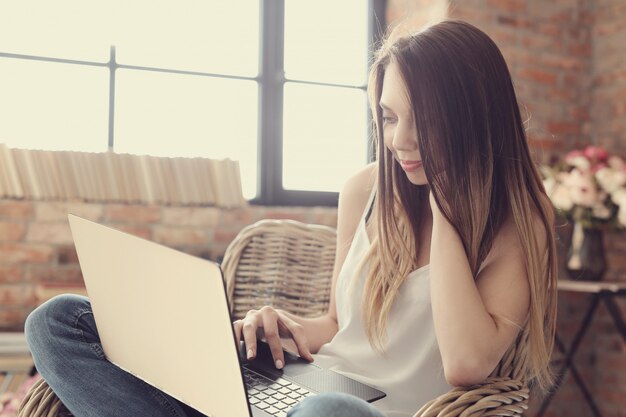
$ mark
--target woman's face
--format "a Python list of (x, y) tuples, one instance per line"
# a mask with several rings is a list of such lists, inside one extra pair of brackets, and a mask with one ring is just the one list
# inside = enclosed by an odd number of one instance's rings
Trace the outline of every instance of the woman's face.
[(412, 109), (409, 103), (407, 91), (399, 70), (395, 63), (391, 63), (387, 67), (384, 75), (381, 98), (379, 103), (382, 109), (383, 129), (383, 137), (385, 146), (389, 149), (406, 174), (410, 182), (416, 185), (426, 185), (427, 181), (418, 147), (416, 128)]

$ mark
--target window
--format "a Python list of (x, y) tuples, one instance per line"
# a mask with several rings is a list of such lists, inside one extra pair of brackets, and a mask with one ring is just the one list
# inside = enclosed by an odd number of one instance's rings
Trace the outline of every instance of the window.
[(337, 192), (346, 177), (368, 161), (369, 122), (365, 89), (369, 46), (381, 30), (379, 20), (384, 14), (384, 0), (319, 1), (302, 3), (296, 0), (251, 0), (230, 3), (219, 0), (155, 0), (84, 2), (77, 0), (1, 2), (0, 7), (0, 105), (4, 121), (0, 126), (0, 141), (17, 148), (102, 152), (111, 149), (117, 152), (169, 156), (228, 158), (240, 161), (245, 196), (255, 203), (271, 205), (336, 205)]

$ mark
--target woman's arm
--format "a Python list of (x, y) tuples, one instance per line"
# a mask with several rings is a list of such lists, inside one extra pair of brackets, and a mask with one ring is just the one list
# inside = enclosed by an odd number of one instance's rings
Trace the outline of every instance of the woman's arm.
[(256, 357), (256, 343), (257, 331), (261, 329), (279, 369), (284, 362), (282, 347), (286, 348), (309, 360), (313, 360), (311, 353), (316, 353), (322, 345), (330, 341), (338, 331), (337, 317), (335, 299), (335, 289), (337, 277), (343, 265), (362, 214), (375, 181), (375, 164), (370, 164), (347, 181), (340, 193), (338, 207), (337, 236), (337, 244), (331, 289), (329, 310), (327, 314), (316, 318), (304, 318), (287, 312), (283, 310), (277, 310), (270, 307), (264, 307), (259, 310), (251, 310), (243, 320), (239, 320), (234, 323), (235, 334), (238, 339), (242, 337), (245, 341), (249, 358)]
[[(472, 385), (480, 382), (489, 376), (517, 335), (526, 318), (529, 308), (529, 285), (522, 253), (513, 221), (506, 222), (494, 240), (493, 249), (488, 256), (480, 273), (475, 282), (459, 235), (439, 210), (431, 195), (431, 206), (433, 213), (433, 224), (430, 259), (431, 293), (434, 326), (443, 362), (446, 379), (452, 385)], [(537, 224), (537, 233), (544, 235)]]

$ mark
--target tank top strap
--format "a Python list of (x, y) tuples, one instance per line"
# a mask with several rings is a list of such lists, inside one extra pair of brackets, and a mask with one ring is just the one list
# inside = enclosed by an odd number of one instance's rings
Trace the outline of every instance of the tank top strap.
[(365, 225), (368, 221), (372, 213), (374, 205), (376, 194), (377, 189), (376, 184), (374, 184), (366, 205), (366, 208), (364, 212), (361, 220), (363, 220)]

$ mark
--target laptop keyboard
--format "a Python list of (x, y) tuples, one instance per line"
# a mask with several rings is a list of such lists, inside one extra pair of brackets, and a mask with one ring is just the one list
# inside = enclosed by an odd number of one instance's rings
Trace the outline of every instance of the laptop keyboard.
[(293, 406), (305, 398), (309, 396), (315, 395), (315, 393), (282, 378), (275, 380), (270, 379), (243, 366), (243, 373), (248, 392), (249, 401), (251, 405), (263, 410), (267, 413), (279, 417), (283, 417), (287, 415), (287, 411)]

